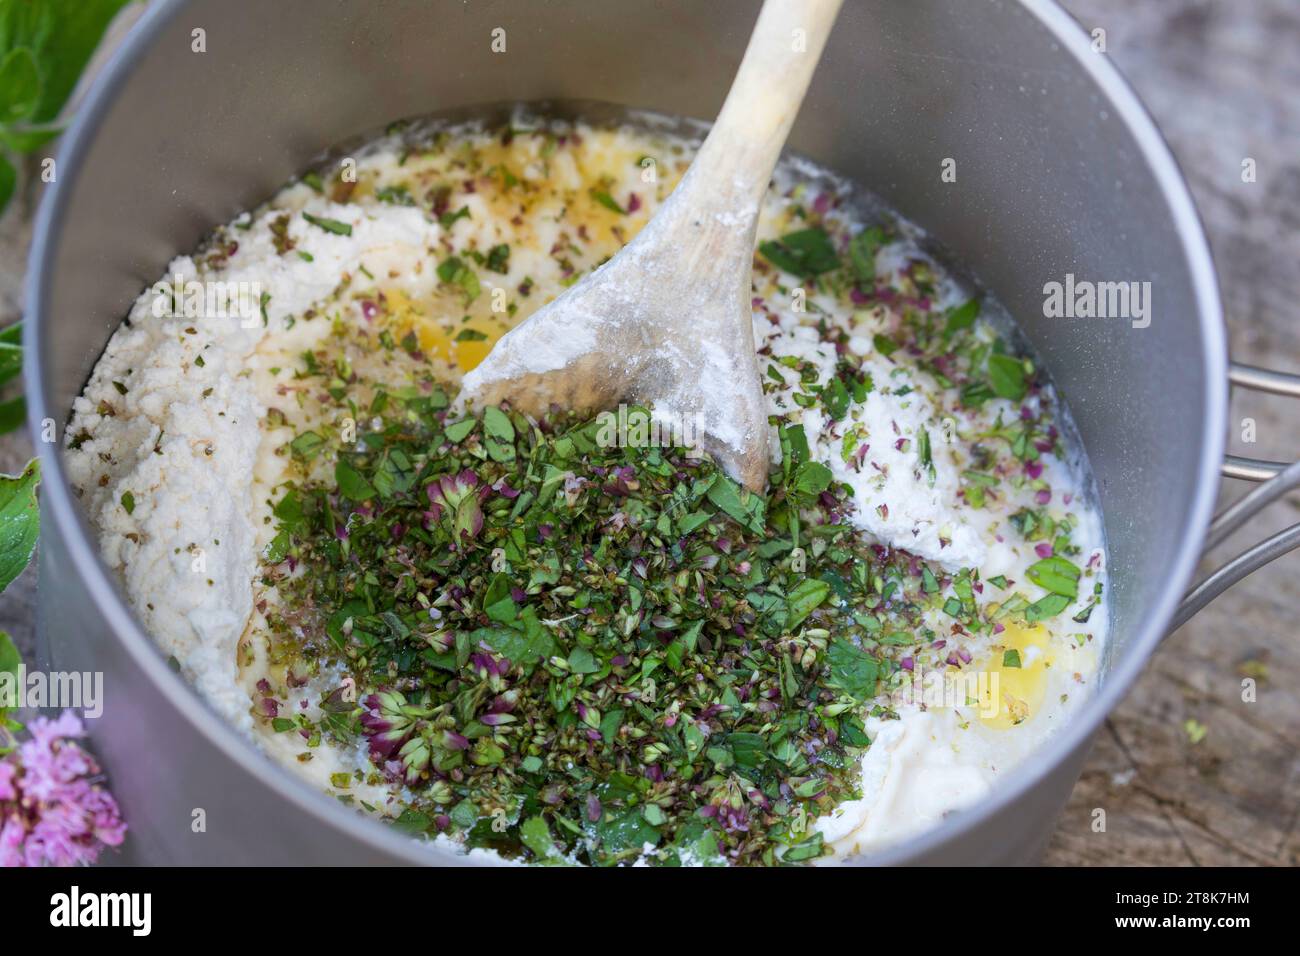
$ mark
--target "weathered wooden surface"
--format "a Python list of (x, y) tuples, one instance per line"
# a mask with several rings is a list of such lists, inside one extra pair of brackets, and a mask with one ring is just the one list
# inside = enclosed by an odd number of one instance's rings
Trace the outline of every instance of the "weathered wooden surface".
[[(1300, 647), (1295, 626), (1300, 604), (1300, 554), (1295, 554), (1242, 583), (1167, 641), (1128, 697), (1108, 721), (1048, 849), (1047, 863), (1063, 865), (1142, 864), (1295, 864), (1300, 858), (1300, 694)], [(1300, 4), (1288, 0), (1065, 0), (1064, 6), (1087, 27), (1106, 29), (1107, 53), (1133, 83), (1167, 137), (1191, 184), (1215, 253), (1231, 328), (1235, 359), (1300, 371)], [(1281, 399), (1237, 395), (1233, 403), (1233, 450), (1260, 457), (1293, 458), (1300, 453), (1300, 408)], [(0, 227), (0, 326), (19, 317), (19, 286), (28, 228), (19, 215), (9, 215)], [(0, 600), (0, 624), (29, 651), (35, 574), (30, 569)], [(1293, 496), (1263, 515), (1212, 555), (1220, 561), (1275, 529), (1300, 519), (1300, 496)], [(0, 438), (0, 467), (13, 471), (31, 452), (26, 437)], [(1258, 679), (1258, 699), (1242, 701), (1242, 676)], [(1241, 422), (1255, 419), (1257, 443), (1241, 443)], [(1242, 183), (1242, 161), (1256, 161), (1257, 182)], [(1106, 810), (1106, 832), (1092, 831), (1096, 808)], [(1187, 721), (1204, 729), (1204, 738), (1193, 744)]]
[[(1055, 834), (1046, 860), (1055, 864), (1295, 864), (1300, 856), (1296, 819), (1300, 801), (1300, 653), (1295, 616), (1300, 608), (1300, 552), (1248, 578), (1168, 639), (1128, 697), (1108, 722)], [(1231, 334), (1231, 354), (1240, 361), (1300, 372), (1300, 6), (1292, 0), (1143, 0), (1065, 0), (1064, 6), (1088, 28), (1106, 28), (1107, 52), (1130, 80), (1162, 129), (1189, 181), (1215, 253)], [(1300, 454), (1300, 407), (1283, 399), (1237, 394), (1233, 399), (1231, 449), (1242, 455), (1289, 460)], [(1300, 496), (1293, 495), (1263, 514), (1213, 553), (1203, 572), (1275, 530), (1300, 520)], [(1259, 683), (1256, 703), (1242, 702), (1242, 677), (1254, 675)], [(1257, 443), (1242, 443), (1242, 421), (1255, 419)], [(1106, 810), (1106, 833), (1091, 832), (1093, 809)], [(1242, 161), (1256, 160), (1257, 182), (1242, 183)], [(1188, 720), (1205, 727), (1204, 739), (1192, 744)], [(1233, 482), (1220, 501), (1243, 493)]]

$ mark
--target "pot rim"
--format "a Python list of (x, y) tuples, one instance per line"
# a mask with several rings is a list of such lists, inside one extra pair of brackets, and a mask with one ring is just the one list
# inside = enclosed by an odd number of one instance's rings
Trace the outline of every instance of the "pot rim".
[[(1088, 741), (1106, 716), (1118, 705), (1163, 637), (1194, 570), (1217, 493), (1227, 417), (1227, 343), (1217, 279), (1203, 227), (1177, 163), (1144, 106), (1108, 58), (1094, 53), (1084, 29), (1052, 0), (1017, 0), (1049, 33), (1103, 93), (1117, 120), (1123, 123), (1156, 180), (1178, 232), (1197, 302), (1197, 320), (1205, 348), (1206, 416), (1197, 483), (1185, 536), (1168, 563), (1165, 588), (1143, 617), (1128, 653), (1108, 672), (1075, 717), (1043, 742), (1031, 759), (1018, 766), (983, 799), (902, 843), (858, 857), (869, 864), (896, 865), (929, 855), (948, 842), (974, 830), (1024, 796)], [(472, 863), (467, 857), (436, 854), (378, 821), (357, 815), (273, 762), (201, 699), (191, 685), (168, 667), (156, 645), (132, 615), (115, 580), (100, 561), (91, 533), (71, 492), (56, 443), (38, 442), (43, 478), (42, 500), (94, 605), (133, 660), (185, 720), (230, 760), (300, 811), (362, 843), (411, 864)], [(57, 161), (63, 174), (39, 206), (28, 263), (23, 344), (30, 358), (25, 367), (29, 427), (38, 435), (44, 418), (66, 419), (66, 409), (51, 417), (45, 401), (44, 344), (51, 332), (45, 315), (56, 240), (62, 227), (70, 190), (110, 105), (163, 29), (187, 6), (189, 0), (161, 0), (141, 17), (90, 89), (60, 147)]]

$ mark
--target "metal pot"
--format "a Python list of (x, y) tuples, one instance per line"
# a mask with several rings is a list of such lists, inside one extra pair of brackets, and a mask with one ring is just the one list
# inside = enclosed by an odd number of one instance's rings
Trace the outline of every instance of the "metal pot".
[[(1078, 715), (987, 799), (910, 842), (867, 859), (877, 863), (1026, 862), (1041, 849), (1075, 781), (1096, 728), (1126, 692), (1173, 620), (1206, 534), (1224, 449), (1229, 361), (1213, 265), (1186, 187), (1150, 119), (1108, 61), (1062, 11), (1045, 0), (854, 0), (845, 6), (792, 137), (790, 147), (866, 185), (953, 250), (1013, 314), (1066, 397), (1095, 472), (1110, 546), (1112, 646), (1101, 687)], [(708, 4), (683, 0), (509, 2), (505, 0), (276, 0), (163, 0), (149, 10), (101, 77), (63, 143), (55, 185), (43, 203), (31, 260), (26, 339), (32, 424), (66, 421), (72, 401), (131, 302), (176, 253), (267, 196), (326, 147), (400, 117), (516, 101), (601, 101), (709, 119), (721, 104), (757, 12), (757, 1)], [(93, 737), (134, 830), (124, 859), (161, 863), (464, 862), (452, 854), (435, 855), (316, 792), (273, 765), (205, 706), (144, 634), (104, 566), (64, 473), (58, 444), (45, 444), (39, 614), (53, 668), (104, 671), (107, 700)], [(1151, 281), (1154, 318), (1145, 329), (1120, 319), (1044, 318), (1044, 284), (1070, 274), (1097, 281)], [(1299, 525), (1213, 579), (1194, 599), (1201, 604), (1259, 562), (1300, 543)], [(1294, 467), (1214, 528), (1216, 534), (1300, 479)], [(1300, 395), (1300, 382), (1239, 369), (1237, 381)], [(1282, 467), (1236, 460), (1234, 470), (1260, 479)], [(940, 177), (945, 159), (956, 160), (956, 183)]]

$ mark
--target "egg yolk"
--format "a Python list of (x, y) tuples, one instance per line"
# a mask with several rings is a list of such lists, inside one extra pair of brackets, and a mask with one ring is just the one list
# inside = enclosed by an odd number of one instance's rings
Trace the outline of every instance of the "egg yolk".
[(442, 303), (417, 303), (399, 289), (392, 289), (385, 292), (390, 320), (395, 335), (399, 337), (413, 331), (423, 352), (429, 356), (439, 358), (456, 367), (462, 374), (471, 370), (483, 360), (497, 340), (508, 331), (509, 326), (489, 313), (471, 312), (449, 331), (442, 317), (450, 310), (463, 309), (461, 305)]
[(1049, 669), (1052, 663), (1049, 632), (1044, 626), (1008, 623), (999, 638), (1000, 649), (996, 649), (984, 669), (989, 678), (980, 691), (980, 720), (992, 729), (1010, 729), (1039, 711), (1046, 695)]

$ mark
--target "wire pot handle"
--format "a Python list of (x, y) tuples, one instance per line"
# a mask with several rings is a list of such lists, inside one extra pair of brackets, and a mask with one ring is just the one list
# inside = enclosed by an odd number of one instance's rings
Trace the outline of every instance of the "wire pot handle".
[[(1216, 546), (1260, 511), (1300, 485), (1300, 461), (1291, 464), (1231, 455), (1227, 455), (1221, 472), (1225, 477), (1261, 483), (1255, 489), (1217, 515), (1209, 526), (1204, 547), (1206, 551)], [(1170, 632), (1177, 629), (1227, 589), (1258, 569), (1300, 546), (1300, 522), (1276, 533), (1239, 554), (1192, 588), (1185, 596), (1176, 613)], [(1300, 375), (1264, 369), (1230, 362), (1229, 380), (1232, 386), (1300, 399)]]

